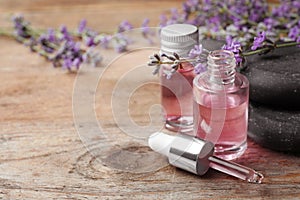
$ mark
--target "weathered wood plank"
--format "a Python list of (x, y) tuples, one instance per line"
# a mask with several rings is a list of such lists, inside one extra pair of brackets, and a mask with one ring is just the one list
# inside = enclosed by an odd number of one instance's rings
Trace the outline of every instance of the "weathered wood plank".
[[(118, 199), (122, 198), (153, 199), (211, 198), (247, 198), (251, 197), (255, 199), (266, 198), (290, 198), (299, 196), (300, 182), (299, 170), (300, 162), (298, 157), (274, 152), (261, 148), (251, 142), (246, 154), (237, 161), (257, 169), (265, 174), (266, 179), (263, 185), (249, 184), (218, 172), (212, 170), (206, 175), (200, 178), (178, 169), (168, 166), (161, 169), (159, 171), (139, 174), (122, 172), (102, 165), (102, 160), (90, 154), (83, 146), (70, 122), (52, 123), (46, 122), (42, 123), (24, 122), (20, 123), (1, 124), (1, 143), (0, 174), (1, 194), (4, 199), (8, 198), (15, 199), (19, 197), (26, 198), (56, 198), (60, 199), (69, 198), (101, 198)], [(110, 128), (109, 132), (113, 134), (117, 128)]]

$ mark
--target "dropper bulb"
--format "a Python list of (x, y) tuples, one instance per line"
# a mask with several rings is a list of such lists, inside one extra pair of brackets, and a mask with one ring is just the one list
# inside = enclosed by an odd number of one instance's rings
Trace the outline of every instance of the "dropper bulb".
[(171, 144), (174, 138), (174, 136), (169, 135), (159, 132), (157, 132), (149, 136), (148, 143), (149, 147), (156, 152), (157, 152), (166, 156), (170, 155), (169, 154), (169, 152), (171, 145)]

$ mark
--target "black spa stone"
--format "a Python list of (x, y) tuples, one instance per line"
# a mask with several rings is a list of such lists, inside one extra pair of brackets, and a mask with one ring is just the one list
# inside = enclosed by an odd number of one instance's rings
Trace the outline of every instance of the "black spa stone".
[(209, 51), (218, 50), (222, 48), (226, 42), (222, 40), (208, 39), (204, 39), (199, 42), (202, 44), (203, 48), (209, 50)]
[(249, 120), (248, 133), (249, 137), (262, 146), (278, 151), (295, 152), (300, 153), (300, 111), (282, 110), (275, 110), (275, 109), (251, 103), (249, 111)]
[(271, 52), (265, 55), (256, 55), (247, 57), (247, 70), (243, 73), (248, 77), (250, 84), (250, 100), (263, 104), (270, 106), (278, 106), (289, 109), (300, 109), (300, 48), (296, 47), (290, 47), (286, 48), (278, 48)]

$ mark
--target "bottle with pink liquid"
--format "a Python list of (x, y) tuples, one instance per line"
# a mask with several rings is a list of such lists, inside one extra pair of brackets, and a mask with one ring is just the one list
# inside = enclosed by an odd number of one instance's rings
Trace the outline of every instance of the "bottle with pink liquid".
[[(195, 75), (193, 64), (186, 62), (181, 64), (180, 68), (169, 78), (164, 72), (166, 70), (172, 70), (171, 65), (166, 65), (162, 66), (160, 73), (161, 95), (161, 103), (163, 107), (163, 115), (165, 122), (165, 127), (170, 130), (184, 132), (191, 132), (193, 129), (193, 93), (192, 88)], [(177, 53), (181, 57), (188, 57), (188, 54), (193, 47), (198, 44), (198, 27), (188, 24), (172, 24), (161, 29), (161, 48), (160, 53), (162, 54), (173, 55), (173, 53)]]
[(195, 77), (193, 84), (194, 102), (194, 129), (196, 137), (210, 141), (215, 144), (215, 155), (227, 160), (235, 159), (243, 154), (247, 147), (248, 106), (249, 90), (249, 83), (246, 77), (235, 70), (236, 66), (234, 55), (232, 52), (224, 50), (217, 50), (211, 52), (208, 57), (208, 64), (206, 72)]

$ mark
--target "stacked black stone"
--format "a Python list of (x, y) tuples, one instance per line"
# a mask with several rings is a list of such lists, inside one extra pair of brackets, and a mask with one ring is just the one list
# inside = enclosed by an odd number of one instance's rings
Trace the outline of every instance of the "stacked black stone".
[(290, 47), (286, 48), (279, 48), (265, 55), (255, 55), (247, 58), (247, 69), (243, 73), (248, 77), (250, 84), (250, 97), (249, 120), (249, 136), (260, 145), (275, 150), (293, 152), (300, 152), (300, 48), (296, 47)]

